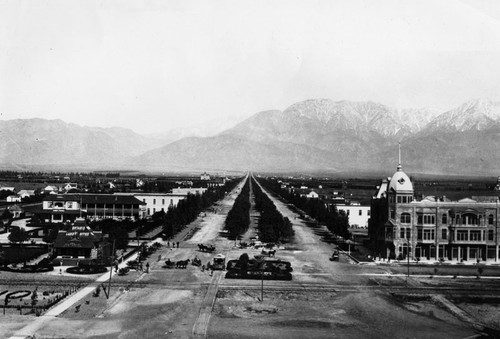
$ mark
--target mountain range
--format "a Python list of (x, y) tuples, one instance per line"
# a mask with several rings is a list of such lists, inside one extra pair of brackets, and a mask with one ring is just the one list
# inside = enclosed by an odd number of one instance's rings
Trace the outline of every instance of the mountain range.
[(500, 103), (484, 100), (472, 100), (450, 111), (442, 112), (426, 109), (396, 109), (374, 102), (335, 101), (328, 99), (312, 99), (293, 104), (283, 111), (275, 110), (260, 112), (214, 135), (188, 136), (171, 142), (173, 137), (153, 135), (145, 136), (124, 128), (108, 128), (84, 127), (57, 120), (32, 119), (0, 121), (0, 159), (3, 168), (64, 167), (90, 169), (128, 169), (150, 171), (186, 171), (245, 170), (287, 172), (302, 171), (334, 171), (341, 172), (385, 170), (394, 169), (397, 163), (397, 144), (401, 141), (404, 169), (411, 173), (498, 175), (500, 162)]

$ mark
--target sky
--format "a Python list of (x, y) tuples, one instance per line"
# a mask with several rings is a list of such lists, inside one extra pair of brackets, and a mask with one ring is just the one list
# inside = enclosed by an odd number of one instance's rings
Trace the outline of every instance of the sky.
[(237, 121), (263, 110), (284, 109), (294, 103), (310, 98), (329, 98), (335, 100), (369, 100), (400, 108), (431, 108), (445, 111), (472, 99), (487, 98), (500, 102), (500, 2), (494, 0), (448, 1), (364, 1), (228, 0), (108, 1), (104, 0), (62, 1), (0, 0), (0, 119), (33, 118), (59, 119), (83, 125), (108, 127), (115, 126), (130, 128), (140, 133), (156, 133), (206, 123)]

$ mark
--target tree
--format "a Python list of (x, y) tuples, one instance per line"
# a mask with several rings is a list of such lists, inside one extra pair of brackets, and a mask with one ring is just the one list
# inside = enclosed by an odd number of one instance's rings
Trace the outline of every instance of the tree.
[(30, 237), (28, 233), (23, 229), (16, 227), (15, 227), (11, 229), (11, 232), (8, 237), (9, 241), (15, 243), (21, 243), (30, 239)]
[(47, 234), (43, 236), (42, 240), (47, 243), (53, 243), (57, 237), (59, 231), (59, 227), (57, 226), (52, 227)]

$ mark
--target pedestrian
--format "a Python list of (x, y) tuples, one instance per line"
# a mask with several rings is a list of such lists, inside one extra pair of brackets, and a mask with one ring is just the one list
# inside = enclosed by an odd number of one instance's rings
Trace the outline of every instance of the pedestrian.
[(162, 256), (161, 253), (158, 257), (158, 261), (161, 261)]
[(179, 242), (177, 242), (177, 248), (179, 248)]
[(170, 243), (171, 242), (167, 241), (167, 247), (170, 247)]
[(140, 267), (140, 271), (143, 271), (143, 264), (144, 263), (140, 262), (140, 266), (138, 267)]
[(146, 264), (146, 273), (149, 273), (149, 268), (150, 266), (148, 261)]

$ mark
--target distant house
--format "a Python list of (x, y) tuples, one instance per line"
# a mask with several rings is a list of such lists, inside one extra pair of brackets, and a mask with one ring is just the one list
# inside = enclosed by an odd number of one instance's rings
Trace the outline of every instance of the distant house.
[(227, 179), (225, 178), (220, 177), (216, 177), (207, 182), (207, 187), (217, 187), (224, 186), (226, 182)]
[(59, 190), (57, 186), (47, 185), (42, 191), (42, 193), (49, 194), (57, 194)]
[(21, 197), (21, 199), (32, 196), (36, 195), (35, 194), (35, 190), (21, 190), (16, 194)]
[(13, 205), (6, 208), (13, 214), (13, 218), (19, 218), (21, 215), (23, 211), (21, 207), (18, 205)]
[(307, 195), (306, 193), (306, 197), (309, 199), (314, 199), (319, 198), (319, 194), (313, 190), (311, 190)]
[(10, 191), (14, 192), (15, 191), (15, 187), (11, 187), (4, 186), (0, 187), (0, 191)]
[(193, 195), (199, 194), (201, 195), (202, 194), (208, 189), (206, 188), (182, 188), (178, 187), (180, 188), (173, 188), (171, 193), (175, 195), (182, 195), (186, 196), (189, 194), (195, 194)]
[(21, 197), (17, 195), (9, 195), (6, 199), (6, 201), (11, 203), (14, 202), (21, 202)]
[(211, 178), (209, 174), (205, 172), (204, 173), (200, 175), (200, 180), (204, 181), (208, 181), (212, 179)]
[(77, 190), (78, 188), (78, 187), (77, 183), (68, 183), (64, 186), (64, 190), (67, 192), (71, 191), (72, 190)]
[(303, 189), (302, 188), (298, 190), (300, 197), (304, 197), (308, 199), (315, 199), (319, 198), (319, 195), (315, 190)]

